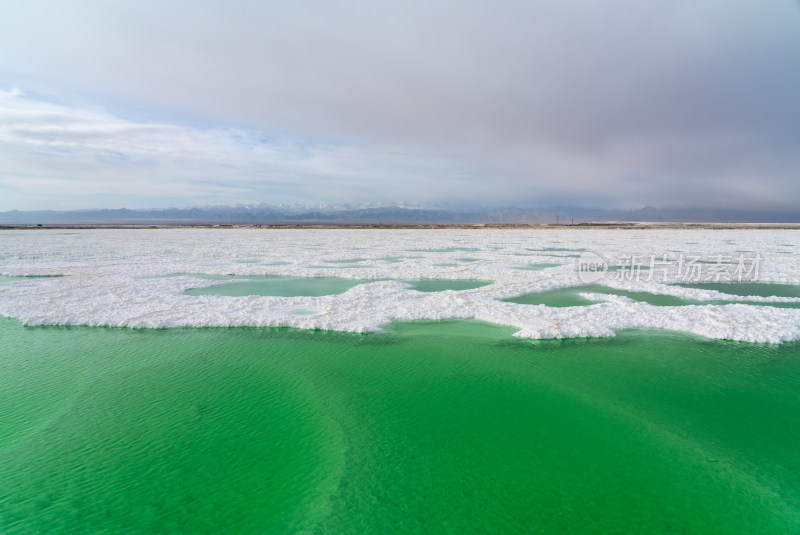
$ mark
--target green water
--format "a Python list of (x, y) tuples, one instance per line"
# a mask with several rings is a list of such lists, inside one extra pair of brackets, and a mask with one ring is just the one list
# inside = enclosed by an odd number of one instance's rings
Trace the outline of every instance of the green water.
[(435, 253), (458, 252), (476, 252), (481, 250), (479, 248), (469, 247), (448, 247), (444, 248), (437, 248), (429, 249), (431, 248), (413, 249), (409, 250), (412, 252), (430, 252)]
[[(617, 289), (597, 284), (564, 287), (538, 292), (534, 292), (515, 297), (504, 299), (502, 301), (521, 304), (544, 305), (551, 307), (562, 307), (583, 306), (599, 303), (582, 297), (579, 293), (597, 293), (623, 296), (639, 302), (643, 302), (656, 306), (712, 305), (743, 304), (754, 306), (768, 306), (780, 308), (800, 308), (800, 302), (775, 302), (743, 301), (722, 300), (706, 301), (688, 299), (675, 296), (638, 291), (629, 291)], [(681, 285), (688, 287), (726, 291), (722, 286), (730, 286), (730, 293), (734, 295), (760, 295), (770, 292), (792, 293), (797, 287), (785, 285), (751, 283), (744, 285), (736, 285), (724, 283), (714, 284), (709, 284)], [(764, 296), (777, 294), (771, 293)]]
[(580, 258), (581, 255), (575, 254), (551, 254), (543, 253), (538, 256), (543, 256), (559, 258)]
[(47, 278), (61, 277), (61, 275), (51, 275), (29, 276), (16, 276), (0, 275), (0, 283), (19, 281), (26, 280), (36, 279)]
[(579, 293), (588, 291), (586, 286), (579, 286), (577, 287), (565, 287), (529, 293), (514, 297), (503, 299), (501, 301), (520, 304), (539, 305), (545, 305), (551, 307), (560, 307), (583, 306), (597, 303), (597, 301), (591, 301), (580, 296)]
[[(202, 295), (219, 295), (236, 297), (253, 295), (290, 297), (295, 296), (319, 296), (340, 294), (360, 284), (375, 282), (374, 280), (361, 280), (334, 278), (270, 277), (253, 278), (209, 275), (200, 278), (228, 281), (222, 283), (205, 287), (191, 288), (184, 291), (185, 294), (197, 296)], [(410, 285), (413, 289), (423, 292), (437, 292), (449, 290), (459, 291), (477, 288), (491, 284), (491, 281), (478, 280), (432, 279), (402, 281)]]
[[(243, 275), (238, 275), (228, 274), (224, 275), (216, 274), (192, 273), (174, 273), (166, 275), (149, 276), (141, 277), (143, 279), (154, 279), (175, 278), (187, 276), (207, 280), (216, 280), (227, 281), (247, 279), (253, 279), (253, 276)], [(275, 278), (273, 277), (265, 277), (268, 278)]]
[(424, 279), (420, 280), (409, 280), (403, 281), (410, 285), (415, 290), (422, 292), (438, 292), (450, 290), (456, 291), (460, 291), (478, 288), (492, 284), (492, 281), (469, 279), (460, 280), (454, 279)]
[(536, 271), (541, 270), (552, 267), (557, 267), (563, 264), (547, 263), (543, 263), (539, 264), (529, 264), (525, 266), (518, 266), (514, 269), (525, 270), (529, 270)]
[(238, 297), (253, 295), (290, 297), (297, 296), (320, 296), (341, 294), (358, 285), (375, 281), (336, 278), (270, 277), (262, 277), (243, 280), (233, 280), (219, 284), (204, 287), (192, 288), (185, 290), (185, 294), (197, 296), (202, 295), (218, 295)]
[(599, 301), (592, 301), (581, 297), (579, 293), (600, 293), (627, 297), (635, 301), (645, 302), (655, 306), (678, 306), (692, 304), (703, 304), (702, 302), (683, 299), (678, 297), (647, 292), (638, 292), (621, 290), (601, 285), (595, 284), (591, 285), (574, 286), (557, 288), (540, 292), (534, 292), (515, 297), (504, 299), (502, 301), (524, 304), (538, 305), (543, 304), (550, 307), (584, 306), (597, 303)]
[[(679, 284), (683, 287), (717, 291), (733, 295), (743, 296), (780, 297), (800, 297), (800, 286), (784, 284), (746, 281), (748, 282), (716, 282), (689, 284)], [(800, 308), (800, 302), (772, 302), (750, 301), (716, 300), (702, 303), (707, 304), (724, 305), (731, 304), (743, 304), (755, 306), (767, 306), (779, 308)]]
[(800, 297), (800, 286), (787, 284), (756, 282), (749, 281), (745, 282), (715, 282), (684, 284), (678, 284), (682, 287), (709, 290), (713, 290), (733, 295), (743, 296), (780, 297)]
[(22, 280), (26, 280), (28, 278), (26, 277), (16, 276), (12, 276), (0, 275), (0, 283), (10, 282)]
[(367, 335), (256, 328), (140, 330), (80, 327), (23, 327), (13, 320), (0, 318), (0, 386), (0, 531), (4, 533), (692, 533), (800, 533), (800, 344), (766, 345), (713, 341), (676, 333), (626, 330), (613, 339), (537, 341), (511, 339), (511, 329), (467, 321), (394, 324), (387, 332)]

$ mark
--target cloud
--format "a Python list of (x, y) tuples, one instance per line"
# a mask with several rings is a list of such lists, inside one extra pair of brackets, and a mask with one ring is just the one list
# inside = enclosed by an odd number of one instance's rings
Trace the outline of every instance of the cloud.
[[(386, 152), (377, 146), (365, 147), (343, 146), (330, 143), (309, 144), (282, 138), (267, 139), (258, 131), (227, 128), (192, 128), (174, 124), (133, 122), (99, 111), (75, 108), (24, 97), (20, 89), (0, 92), (0, 186), (7, 190), (1, 209), (21, 208), (18, 203), (26, 197), (33, 208), (44, 200), (69, 200), (70, 206), (84, 198), (82, 207), (90, 207), (92, 202), (101, 201), (131, 207), (147, 207), (152, 205), (270, 201), (280, 202), (389, 199), (402, 200), (408, 184), (415, 182), (420, 190), (427, 176), (446, 176), (458, 166), (447, 160)], [(373, 188), (375, 176), (398, 187)]]
[[(0, 23), (0, 79), (63, 97), (74, 107), (90, 110), (99, 101), (140, 123), (142, 108), (165, 124), (159, 113), (210, 124), (215, 136), (231, 128), (251, 133), (279, 132), (293, 144), (315, 148), (306, 160), (283, 157), (279, 183), (297, 195), (445, 200), (450, 197), (501, 202), (598, 201), (619, 205), (791, 206), (800, 203), (800, 104), (800, 9), (786, 0), (715, 0), (644, 3), (637, 0), (537, 2), (523, 1), (480, 2), (439, 0), (381, 3), (363, 1), (270, 3), (240, 0), (228, 2), (58, 2), (45, 0), (8, 6)], [(253, 140), (225, 145), (196, 133), (185, 140), (206, 152), (208, 145), (238, 147), (228, 159), (250, 169), (272, 159), (244, 151), (243, 145), (259, 147)], [(158, 132), (125, 127), (125, 139), (172, 137), (163, 123)], [(162, 160), (182, 153), (170, 143)], [(73, 134), (74, 143), (101, 143)]]

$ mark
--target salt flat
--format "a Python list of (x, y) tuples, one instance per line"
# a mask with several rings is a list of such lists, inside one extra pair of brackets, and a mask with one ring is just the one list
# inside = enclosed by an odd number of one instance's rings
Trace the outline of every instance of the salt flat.
[[(0, 241), (0, 315), (16, 318), (28, 325), (74, 324), (155, 328), (185, 326), (279, 326), (359, 332), (375, 331), (395, 320), (467, 318), (515, 327), (517, 337), (540, 338), (613, 336), (616, 330), (627, 328), (659, 328), (689, 332), (712, 338), (775, 343), (800, 339), (800, 309), (771, 307), (799, 305), (800, 297), (730, 294), (717, 290), (683, 287), (680, 283), (756, 281), (800, 286), (800, 233), (795, 230), (693, 230), (513, 229), (438, 230), (328, 229), (306, 230), (245, 229), (121, 229), (65, 230), (2, 230)], [(513, 303), (501, 300), (535, 292), (585, 284), (587, 273), (578, 271), (578, 261), (599, 257), (608, 269), (594, 282), (613, 289), (673, 296), (704, 304), (657, 306), (610, 293), (586, 293), (587, 305), (562, 307)], [(258, 278), (269, 276), (352, 279), (360, 283), (341, 293), (330, 295), (239, 295), (186, 295), (185, 290), (218, 285), (232, 276)], [(486, 286), (464, 290), (418, 291), (411, 283), (424, 279), (489, 280)]]

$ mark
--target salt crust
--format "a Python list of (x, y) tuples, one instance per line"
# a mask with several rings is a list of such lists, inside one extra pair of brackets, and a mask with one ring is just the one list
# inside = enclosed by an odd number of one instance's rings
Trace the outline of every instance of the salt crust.
[[(710, 302), (703, 306), (657, 307), (616, 295), (586, 294), (599, 304), (561, 308), (503, 302), (499, 299), (581, 283), (576, 272), (576, 257), (588, 249), (610, 259), (691, 254), (714, 260), (720, 254), (734, 258), (761, 255), (758, 271), (759, 281), (800, 284), (800, 232), (789, 230), (486, 230), (391, 230), (143, 229), (139, 230), (58, 230), (0, 231), (0, 275), (32, 277), (0, 283), (0, 313), (29, 325), (72, 324), (155, 328), (189, 326), (279, 326), (359, 332), (375, 331), (394, 320), (424, 320), (470, 318), (518, 328), (516, 337), (547, 338), (613, 336), (615, 330), (629, 328), (661, 328), (692, 333), (712, 338), (774, 343), (800, 339), (800, 309), (739, 304), (715, 305), (713, 301), (794, 302), (800, 298), (741, 296), (664, 284), (687, 282), (673, 271), (665, 280), (647, 280), (647, 272), (630, 281), (610, 271), (599, 283), (619, 289), (657, 293)], [(192, 274), (259, 276), (332, 277), (374, 280), (339, 295), (319, 297), (219, 296), (189, 296), (181, 293), (188, 288), (220, 284)], [(466, 291), (418, 292), (400, 280), (423, 279), (480, 279), (496, 281), (491, 285)], [(540, 270), (519, 269), (533, 264), (561, 264)], [(45, 275), (64, 277), (33, 278)]]

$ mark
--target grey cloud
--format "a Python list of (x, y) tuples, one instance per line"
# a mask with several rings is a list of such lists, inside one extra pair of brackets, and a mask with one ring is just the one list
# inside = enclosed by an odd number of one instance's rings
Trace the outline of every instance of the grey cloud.
[[(413, 171), (431, 175), (398, 187), (397, 172), (372, 165), (325, 174), (327, 182), (342, 180), (337, 194), (403, 196), (416, 200), (459, 195), (503, 201), (561, 196), (574, 201), (605, 197), (618, 204), (714, 204), (744, 207), (800, 204), (800, 104), (800, 9), (789, 0), (680, 0), (669, 2), (563, 0), (559, 2), (530, 1), (322, 2), (37, 2), (12, 6), (0, 27), (0, 74), (48, 89), (104, 95), (258, 130), (284, 131), (301, 138), (353, 145), (358, 153), (376, 145), (385, 153), (409, 152), (419, 155)], [(382, 165), (403, 165), (391, 158), (383, 158)]]
[[(214, 128), (198, 129), (169, 124), (132, 122), (109, 114), (45, 103), (15, 94), (0, 93), (0, 188), (5, 193), (0, 199), (0, 209), (21, 208), (20, 203), (32, 208), (46, 196), (100, 198), (114, 206), (144, 207), (167, 204), (175, 205), (263, 200), (290, 202), (315, 200), (366, 201), (376, 197), (403, 200), (409, 189), (432, 192), (425, 200), (444, 194), (438, 187), (449, 182), (451, 175), (459, 172), (458, 164), (446, 159), (395, 153), (382, 146), (345, 146), (328, 143), (303, 144), (290, 139), (265, 140), (257, 131)], [(431, 174), (442, 178), (438, 186), (427, 187), (425, 182)]]

